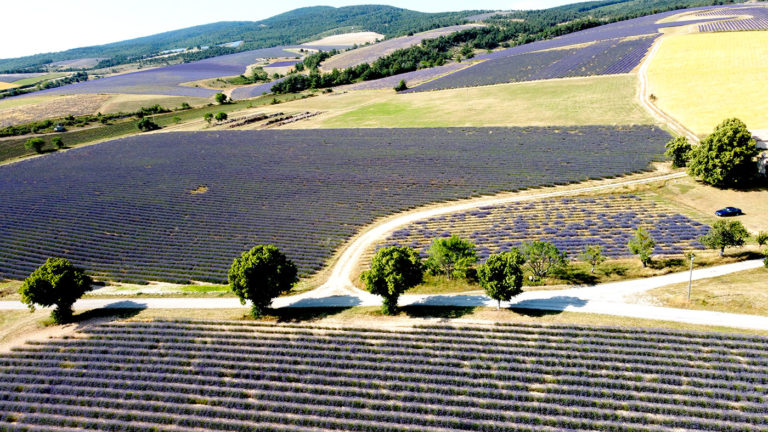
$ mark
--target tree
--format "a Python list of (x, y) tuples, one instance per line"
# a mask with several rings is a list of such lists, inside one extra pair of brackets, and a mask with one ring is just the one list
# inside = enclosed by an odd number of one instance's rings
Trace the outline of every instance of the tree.
[(453, 234), (450, 238), (438, 238), (434, 239), (428, 252), (427, 267), (433, 274), (443, 273), (450, 278), (460, 278), (467, 277), (468, 271), (477, 260), (475, 245), (469, 241), (462, 239)]
[(397, 302), (400, 295), (407, 290), (421, 283), (423, 279), (424, 269), (421, 258), (417, 252), (411, 248), (393, 246), (380, 249), (373, 258), (370, 269), (362, 273), (361, 278), (367, 290), (371, 293), (383, 297), (382, 310), (384, 314), (391, 315), (397, 313)]
[(218, 123), (219, 122), (226, 120), (228, 117), (228, 116), (225, 112), (220, 112), (215, 115), (215, 119)]
[(704, 139), (701, 144), (690, 151), (689, 174), (695, 177), (700, 177), (704, 182), (719, 187), (734, 187), (743, 185), (753, 178), (758, 171), (753, 159), (758, 153), (755, 141), (744, 123), (736, 118), (731, 118), (718, 125), (713, 133)]
[(567, 265), (567, 254), (561, 251), (553, 244), (549, 242), (539, 241), (533, 241), (521, 245), (520, 249), (532, 273), (537, 279), (541, 279), (554, 270), (563, 267)]
[(405, 80), (400, 80), (399, 84), (394, 88), (394, 90), (399, 92), (402, 91), (409, 89), (408, 88), (406, 83)]
[(579, 256), (579, 259), (590, 264), (591, 266), (591, 273), (595, 273), (595, 268), (606, 260), (606, 258), (603, 254), (603, 247), (600, 245), (587, 245), (584, 250)]
[(146, 117), (141, 119), (137, 125), (138, 129), (144, 132), (161, 129), (160, 128), (160, 126), (153, 122), (150, 118)]
[(213, 114), (211, 113), (205, 113), (203, 117), (205, 121), (209, 124), (212, 122), (213, 118)]
[(72, 317), (72, 305), (85, 293), (91, 289), (92, 279), (81, 269), (72, 265), (67, 259), (59, 258), (48, 258), (46, 262), (32, 273), (24, 282), (19, 291), (22, 302), (28, 305), (31, 310), (35, 311), (35, 305), (46, 306), (56, 306), (51, 315), (54, 323), (64, 323), (70, 321)]
[(229, 99), (226, 94), (219, 92), (221, 93), (216, 93), (215, 97), (215, 101), (220, 105), (226, 104), (229, 103)]
[(735, 247), (744, 245), (749, 236), (748, 232), (741, 222), (737, 221), (731, 221), (719, 220), (712, 225), (712, 229), (705, 235), (700, 237), (699, 241), (708, 248), (715, 249), (720, 249), (720, 256), (723, 257), (725, 248), (731, 246)]
[(756, 237), (756, 241), (759, 246), (761, 247), (767, 244), (768, 244), (768, 232), (760, 231)]
[(296, 266), (274, 245), (257, 245), (249, 251), (243, 253), (240, 258), (235, 259), (229, 271), (228, 278), (232, 291), (240, 298), (241, 304), (245, 304), (246, 300), (250, 300), (252, 304), (251, 314), (256, 318), (263, 315), (271, 305), (273, 299), (291, 290), (298, 281), (298, 272)]
[(525, 259), (517, 248), (513, 248), (508, 252), (504, 252), (489, 256), (485, 263), (478, 268), (478, 279), (481, 286), (489, 297), (497, 301), (497, 309), (500, 309), (500, 302), (509, 300), (522, 292), (523, 276), (523, 271), (522, 267), (525, 263)]
[(656, 244), (655, 240), (650, 235), (644, 228), (638, 227), (633, 238), (629, 240), (627, 245), (631, 253), (637, 256), (638, 254), (644, 268), (651, 262), (651, 257)]
[(54, 146), (58, 149), (62, 149), (66, 147), (65, 146), (61, 137), (57, 136), (55, 137), (53, 137), (51, 141)]
[(40, 153), (42, 152), (42, 148), (45, 144), (45, 142), (42, 138), (36, 137), (28, 139), (25, 143), (25, 148), (35, 151), (36, 153)]
[(666, 156), (672, 159), (672, 164), (674, 168), (686, 167), (687, 164), (690, 157), (690, 153), (692, 149), (691, 145), (686, 138), (681, 136), (669, 141), (666, 145)]
[(191, 109), (191, 107), (189, 103), (187, 102), (182, 102), (181, 106), (180, 106), (179, 110), (187, 110)]

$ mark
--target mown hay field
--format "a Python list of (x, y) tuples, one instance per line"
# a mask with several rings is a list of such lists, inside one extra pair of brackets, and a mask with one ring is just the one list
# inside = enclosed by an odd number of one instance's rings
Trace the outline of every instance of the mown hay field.
[(737, 117), (744, 121), (750, 129), (768, 129), (768, 88), (765, 84), (768, 80), (768, 32), (762, 31), (740, 32), (701, 33), (669, 36), (663, 39), (660, 47), (648, 68), (649, 90), (656, 98), (657, 106), (675, 118), (698, 135), (709, 134), (724, 118)]

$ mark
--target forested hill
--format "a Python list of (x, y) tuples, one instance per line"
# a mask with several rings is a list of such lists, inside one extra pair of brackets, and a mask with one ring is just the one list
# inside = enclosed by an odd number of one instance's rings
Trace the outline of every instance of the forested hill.
[[(478, 12), (474, 11), (442, 13), (425, 13), (382, 5), (363, 5), (336, 8), (324, 6), (301, 8), (260, 21), (221, 22), (197, 26), (109, 44), (74, 49), (56, 53), (39, 54), (25, 57), (0, 60), (0, 72), (20, 71), (37, 68), (48, 63), (83, 58), (109, 58), (115, 64), (155, 54), (160, 51), (204, 45), (213, 46), (241, 40), (245, 42), (236, 50), (246, 50), (293, 44), (310, 41), (313, 37), (339, 29), (377, 32), (389, 37), (462, 23), (464, 18)], [(249, 11), (243, 11), (242, 15), (247, 15)]]

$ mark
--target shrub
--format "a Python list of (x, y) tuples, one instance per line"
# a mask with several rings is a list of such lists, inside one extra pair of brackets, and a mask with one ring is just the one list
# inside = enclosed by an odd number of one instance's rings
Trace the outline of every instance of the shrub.
[(41, 153), (42, 151), (43, 146), (45, 145), (45, 141), (42, 138), (36, 137), (28, 139), (25, 143), (25, 148), (35, 151), (37, 153)]
[(763, 246), (767, 244), (768, 244), (768, 232), (762, 231), (761, 230), (756, 237), (756, 241), (758, 245), (762, 247)]
[(402, 91), (409, 89), (408, 88), (406, 83), (405, 80), (400, 80), (399, 84), (394, 88), (394, 90), (399, 92)]
[(579, 259), (591, 265), (591, 273), (594, 273), (596, 266), (604, 262), (606, 258), (603, 254), (603, 247), (600, 245), (587, 245), (584, 250), (579, 256)]
[(65, 146), (61, 137), (57, 136), (55, 137), (53, 137), (51, 142), (57, 149), (61, 149), (65, 148)]
[(137, 125), (138, 129), (142, 131), (143, 132), (151, 131), (161, 129), (159, 128), (161, 127), (154, 122), (149, 118), (145, 117), (141, 119)]
[(219, 122), (226, 120), (228, 117), (228, 116), (225, 112), (219, 112), (215, 115), (215, 119), (218, 123)]

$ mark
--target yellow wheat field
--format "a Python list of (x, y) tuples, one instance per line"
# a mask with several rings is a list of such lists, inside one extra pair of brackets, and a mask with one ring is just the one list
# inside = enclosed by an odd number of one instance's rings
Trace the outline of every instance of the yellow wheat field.
[(0, 82), (0, 90), (4, 90), (12, 88), (18, 87), (18, 85), (12, 83)]
[(768, 129), (768, 30), (747, 32), (699, 33), (667, 36), (663, 39), (656, 55), (652, 60), (648, 70), (649, 90), (656, 98), (656, 104), (697, 134), (704, 135), (712, 132), (713, 128), (725, 118), (736, 117), (744, 121), (750, 129)]

